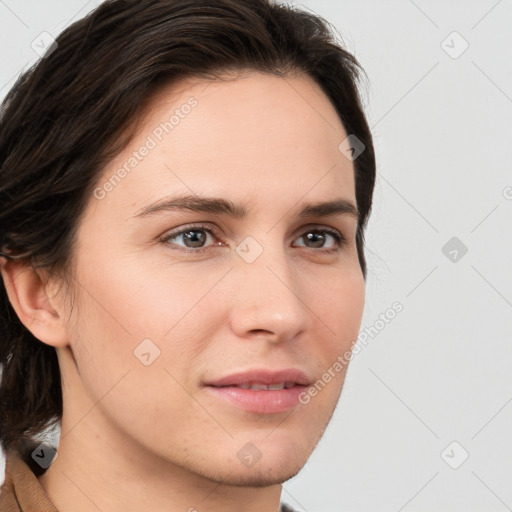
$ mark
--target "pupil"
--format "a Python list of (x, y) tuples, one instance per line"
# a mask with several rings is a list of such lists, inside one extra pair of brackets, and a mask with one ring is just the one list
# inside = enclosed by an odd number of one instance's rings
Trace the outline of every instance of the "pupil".
[[(203, 233), (199, 230), (192, 230), (185, 234), (186, 240), (197, 245), (192, 245), (192, 247), (201, 247), (202, 243), (204, 243), (204, 233)], [(198, 233), (202, 234), (198, 237), (197, 235)]]
[(316, 247), (320, 247), (322, 246), (324, 241), (324, 237), (322, 234), (316, 233), (310, 233), (307, 235), (307, 239), (317, 245), (314, 246)]
[[(188, 244), (189, 241), (192, 244), (191, 247), (201, 247), (205, 240), (204, 233), (200, 230), (192, 230), (184, 234)], [(315, 247), (321, 247), (324, 242), (324, 235), (317, 233), (310, 233), (306, 235), (307, 240), (312, 242)]]

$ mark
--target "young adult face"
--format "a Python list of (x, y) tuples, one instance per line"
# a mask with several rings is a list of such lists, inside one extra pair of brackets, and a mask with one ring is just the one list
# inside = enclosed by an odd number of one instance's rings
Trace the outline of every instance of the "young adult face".
[[(79, 224), (74, 259), (75, 307), (64, 312), (64, 301), (54, 304), (65, 324), (66, 340), (57, 348), (63, 377), (64, 412), (60, 445), (83, 451), (83, 461), (93, 465), (101, 458), (159, 469), (168, 468), (228, 484), (261, 486), (286, 481), (302, 467), (321, 436), (333, 412), (342, 387), (344, 371), (340, 372), (306, 405), (296, 399), (305, 384), (314, 384), (356, 340), (364, 305), (364, 281), (355, 245), (357, 219), (348, 213), (299, 216), (306, 204), (340, 200), (356, 204), (353, 164), (337, 148), (347, 135), (330, 101), (310, 78), (253, 73), (223, 81), (189, 80), (163, 88), (152, 100), (137, 136), (106, 168)], [(180, 195), (219, 198), (246, 211), (245, 217), (218, 210), (162, 209), (147, 212), (152, 206)], [(246, 390), (234, 385), (277, 383), (295, 386), (288, 390)], [(345, 241), (340, 245), (327, 230), (339, 232)]]

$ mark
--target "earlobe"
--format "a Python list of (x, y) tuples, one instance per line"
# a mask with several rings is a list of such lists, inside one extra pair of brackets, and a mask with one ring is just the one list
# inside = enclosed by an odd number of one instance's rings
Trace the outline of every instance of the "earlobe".
[(18, 317), (25, 327), (39, 340), (54, 347), (61, 347), (69, 344), (63, 316), (56, 308), (52, 301), (52, 297), (48, 295), (49, 283), (43, 281), (41, 272), (36, 270), (29, 264), (25, 262), (0, 258), (0, 269), (9, 300)]

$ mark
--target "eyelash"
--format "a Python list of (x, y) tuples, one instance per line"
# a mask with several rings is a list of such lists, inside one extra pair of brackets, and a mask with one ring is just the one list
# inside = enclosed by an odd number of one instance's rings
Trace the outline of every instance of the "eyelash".
[[(326, 233), (332, 236), (335, 241), (335, 248), (326, 249), (318, 248), (319, 249), (312, 248), (313, 251), (327, 254), (331, 254), (339, 251), (346, 243), (346, 239), (339, 231), (328, 228), (313, 228), (306, 231), (301, 237), (308, 233)], [(161, 237), (159, 241), (164, 244), (169, 244), (171, 239), (174, 239), (190, 231), (204, 231), (216, 238), (216, 229), (200, 224), (198, 225), (189, 225), (175, 232), (168, 233)], [(200, 254), (210, 250), (218, 245), (199, 248), (182, 248), (172, 249), (188, 253)]]

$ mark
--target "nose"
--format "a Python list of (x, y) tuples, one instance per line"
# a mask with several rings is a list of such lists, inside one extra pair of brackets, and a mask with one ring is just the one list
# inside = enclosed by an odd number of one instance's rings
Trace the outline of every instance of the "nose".
[(311, 311), (308, 306), (297, 270), (287, 262), (284, 248), (276, 249), (271, 249), (267, 247), (255, 261), (248, 263), (241, 258), (236, 263), (236, 268), (231, 277), (236, 282), (233, 286), (233, 304), (230, 314), (230, 321), (233, 332), (240, 338), (259, 338), (263, 337), (270, 342), (277, 343), (292, 339), (308, 329), (312, 320)]

